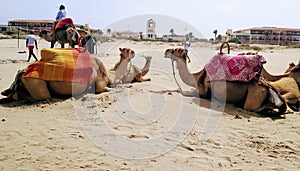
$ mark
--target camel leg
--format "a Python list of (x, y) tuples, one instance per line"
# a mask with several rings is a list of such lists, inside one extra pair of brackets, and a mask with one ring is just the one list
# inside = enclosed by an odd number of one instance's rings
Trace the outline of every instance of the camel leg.
[(107, 88), (108, 81), (106, 80), (96, 79), (95, 84), (95, 93), (97, 93), (106, 92), (110, 90)]
[(293, 110), (292, 110), (288, 104), (290, 104), (292, 106), (297, 105), (298, 102), (299, 104), (299, 99), (295, 94), (288, 92), (290, 93), (283, 94), (282, 96), (285, 101), (287, 104), (286, 103), (287, 108), (286, 113), (292, 113), (295, 111)]
[(94, 72), (93, 77), (95, 80), (95, 92), (98, 93), (109, 91), (109, 89), (107, 87), (108, 84), (111, 84), (112, 80), (110, 79), (106, 69), (103, 63), (97, 57), (93, 56), (92, 56), (94, 68), (94, 70), (97, 69), (97, 70), (98, 71)]
[(268, 92), (267, 88), (263, 86), (261, 86), (256, 83), (252, 84), (249, 84), (248, 89), (248, 91), (246, 99), (244, 106), (244, 109), (253, 111), (257, 111), (258, 112), (263, 110), (268, 107), (264, 107), (263, 105), (263, 101), (264, 102), (267, 96)]
[[(143, 74), (142, 72), (137, 66), (133, 65), (132, 66), (132, 70), (133, 68), (136, 74), (135, 79), (137, 82), (151, 81), (151, 78), (142, 78)], [(150, 64), (149, 65), (150, 67)]]
[(36, 100), (45, 100), (51, 98), (51, 96), (47, 86), (47, 82), (43, 80), (34, 78), (24, 78), (23, 76), (22, 81), (22, 82), (25, 88), (29, 93), (32, 98)]
[(51, 45), (50, 48), (54, 48), (55, 42), (53, 41), (51, 41)]

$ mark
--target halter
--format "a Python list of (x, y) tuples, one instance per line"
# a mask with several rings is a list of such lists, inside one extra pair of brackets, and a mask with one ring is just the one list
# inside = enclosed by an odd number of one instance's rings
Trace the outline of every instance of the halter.
[(174, 65), (174, 61), (175, 60), (171, 59), (171, 63), (173, 75), (175, 81), (181, 93), (183, 92), (176, 78), (175, 73)]

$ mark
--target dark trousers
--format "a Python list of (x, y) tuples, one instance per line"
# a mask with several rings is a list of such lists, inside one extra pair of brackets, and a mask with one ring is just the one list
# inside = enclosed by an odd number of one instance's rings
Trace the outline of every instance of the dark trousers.
[(33, 51), (34, 50), (29, 50), (29, 54), (27, 62), (29, 62), (31, 58), (31, 54), (35, 59), (37, 61), (38, 60)]

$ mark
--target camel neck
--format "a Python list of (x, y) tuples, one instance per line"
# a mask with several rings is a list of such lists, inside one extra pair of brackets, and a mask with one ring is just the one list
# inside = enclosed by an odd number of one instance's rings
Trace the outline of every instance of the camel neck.
[(179, 73), (180, 77), (184, 83), (192, 87), (194, 87), (196, 88), (197, 83), (196, 85), (196, 83), (195, 76), (191, 73), (190, 73), (186, 63), (187, 62), (183, 60), (179, 60), (177, 61)]

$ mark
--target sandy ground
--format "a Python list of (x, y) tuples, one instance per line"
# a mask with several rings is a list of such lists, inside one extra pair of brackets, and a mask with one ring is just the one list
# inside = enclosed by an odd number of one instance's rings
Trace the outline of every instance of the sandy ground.
[[(133, 63), (141, 68), (145, 64), (144, 53), (153, 57), (150, 72), (145, 76), (151, 78), (151, 82), (124, 84), (112, 89), (108, 92), (95, 95), (87, 94), (79, 98), (57, 99), (33, 104), (23, 103), (0, 104), (0, 170), (148, 170), (300, 170), (300, 113), (287, 114), (284, 118), (277, 119), (261, 116), (230, 105), (223, 106), (219, 103), (193, 97), (186, 97), (174, 91), (178, 89), (172, 74), (171, 61), (163, 58), (164, 51), (168, 48), (181, 47), (178, 43), (138, 42), (119, 40), (112, 42), (98, 44), (97, 53), (108, 69), (112, 67), (119, 57), (118, 48), (125, 47), (132, 48), (137, 53)], [(18, 51), (27, 51), (25, 47), (25, 40), (20, 40), (20, 48), (17, 40), (0, 40), (0, 91), (7, 89), (13, 80), (17, 70), (27, 66), (27, 54), (19, 54)], [(290, 62), (298, 63), (300, 49), (288, 49), (275, 46), (271, 49), (265, 49), (260, 52), (267, 60), (265, 67), (271, 74), (282, 74)], [(191, 72), (199, 71), (207, 61), (217, 52), (210, 44), (200, 43), (193, 43), (190, 52), (191, 62), (188, 66)], [(34, 52), (39, 55), (42, 48), (51, 46), (47, 41), (39, 40), (39, 50)], [(186, 91), (192, 91), (191, 87), (186, 86), (176, 77), (181, 88)], [(231, 53), (246, 52), (250, 50), (238, 50)], [(220, 111), (212, 110), (216, 108)]]

